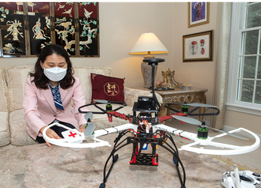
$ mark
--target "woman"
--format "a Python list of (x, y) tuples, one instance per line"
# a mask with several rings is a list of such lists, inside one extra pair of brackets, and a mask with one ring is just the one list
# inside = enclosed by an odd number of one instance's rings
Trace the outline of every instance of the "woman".
[[(79, 107), (86, 104), (85, 96), (82, 90), (80, 79), (73, 76), (74, 71), (71, 62), (67, 53), (62, 46), (52, 44), (45, 47), (41, 52), (35, 65), (34, 72), (30, 72), (30, 77), (26, 79), (25, 92), (23, 103), (25, 114), (25, 119), (27, 123), (27, 131), (29, 135), (40, 143), (46, 142), (48, 146), (52, 146), (42, 138), (42, 134), (45, 127), (54, 122), (58, 122), (70, 128), (75, 128), (81, 132), (84, 132), (86, 121), (84, 118), (84, 114), (80, 114), (78, 111)], [(60, 133), (66, 129), (56, 126), (54, 126), (46, 131), (47, 136), (51, 138), (60, 139), (64, 136)], [(69, 103), (73, 100), (73, 106)], [(85, 111), (89, 109), (84, 108)]]

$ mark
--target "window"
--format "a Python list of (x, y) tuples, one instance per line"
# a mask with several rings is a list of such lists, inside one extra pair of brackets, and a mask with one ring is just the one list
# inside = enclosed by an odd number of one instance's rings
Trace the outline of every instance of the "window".
[(252, 3), (233, 3), (232, 15), (230, 49), (229, 72), (228, 84), (227, 103), (227, 109), (233, 110), (260, 115), (261, 115), (261, 44), (261, 2), (256, 2)]

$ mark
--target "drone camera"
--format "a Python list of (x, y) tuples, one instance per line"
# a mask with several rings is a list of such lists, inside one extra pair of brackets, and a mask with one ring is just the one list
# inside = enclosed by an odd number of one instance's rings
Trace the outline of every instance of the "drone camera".
[(139, 96), (138, 99), (138, 108), (143, 109), (149, 110), (150, 109), (154, 106), (154, 102), (153, 97), (143, 96)]

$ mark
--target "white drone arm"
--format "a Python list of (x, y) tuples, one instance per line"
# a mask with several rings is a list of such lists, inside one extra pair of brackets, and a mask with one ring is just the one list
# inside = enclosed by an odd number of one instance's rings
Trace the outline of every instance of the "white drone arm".
[(137, 131), (137, 127), (139, 126), (129, 123), (115, 127), (104, 129), (96, 130), (95, 133), (96, 137), (112, 133), (117, 133), (117, 132), (129, 129), (134, 129), (132, 130)]
[[(213, 137), (208, 137), (208, 138), (204, 140), (202, 139), (198, 139), (196, 134), (191, 133), (180, 130), (166, 126), (161, 124), (162, 125), (157, 125), (153, 127), (153, 132), (160, 130), (166, 131), (173, 134), (182, 136), (191, 140), (194, 140), (194, 142), (186, 145), (181, 146), (180, 150), (184, 150), (202, 154), (221, 155), (234, 155), (247, 153), (253, 151), (259, 147), (260, 145), (260, 139), (257, 135), (250, 131), (246, 129), (242, 128), (239, 128), (228, 132), (230, 133), (242, 131), (246, 131), (247, 132), (254, 137), (255, 141), (255, 143), (249, 146), (239, 146), (226, 144), (212, 141), (213, 139), (222, 137), (228, 134), (224, 133)], [(213, 146), (217, 148), (218, 149), (206, 149), (202, 146)], [(195, 146), (199, 145), (203, 147), (192, 147)], [(224, 149), (219, 149), (222, 148)]]
[(196, 140), (197, 138), (197, 134), (193, 133), (191, 133), (181, 130), (177, 129), (161, 124), (157, 125), (156, 125), (152, 127), (153, 129), (154, 134), (157, 130), (159, 130), (166, 131), (170, 133), (175, 135), (179, 135), (183, 137), (187, 138), (191, 140)]

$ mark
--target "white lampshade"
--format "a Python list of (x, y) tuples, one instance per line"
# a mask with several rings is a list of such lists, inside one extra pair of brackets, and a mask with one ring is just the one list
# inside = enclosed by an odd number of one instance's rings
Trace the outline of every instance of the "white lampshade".
[(132, 49), (129, 54), (136, 55), (145, 55), (149, 53), (151, 54), (155, 54), (168, 53), (168, 51), (166, 48), (154, 33), (150, 33), (150, 32), (148, 33), (143, 33), (138, 40)]

